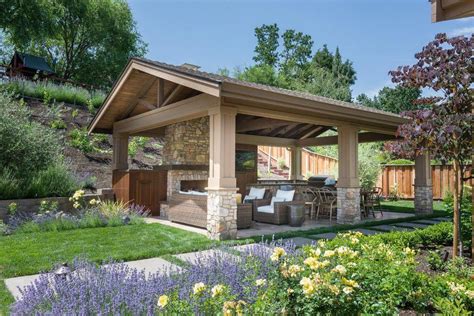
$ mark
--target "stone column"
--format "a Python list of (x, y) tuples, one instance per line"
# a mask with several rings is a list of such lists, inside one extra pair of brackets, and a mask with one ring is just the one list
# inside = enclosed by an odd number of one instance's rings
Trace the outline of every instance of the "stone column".
[(339, 176), (337, 184), (337, 222), (341, 224), (360, 222), (360, 187), (358, 175), (358, 128), (353, 126), (347, 125), (349, 126), (338, 126), (338, 170)]
[(415, 209), (415, 214), (429, 214), (433, 213), (433, 201), (432, 178), (432, 174), (430, 158), (429, 152), (415, 157), (415, 181), (414, 185), (415, 197), (414, 201)]
[(210, 123), (209, 177), (208, 182), (207, 229), (209, 238), (217, 240), (235, 239), (237, 235), (237, 215), (235, 165), (235, 145), (236, 123), (236, 110), (232, 108), (222, 106), (209, 111)]
[(294, 147), (290, 148), (291, 157), (291, 161), (289, 179), (292, 180), (297, 180), (302, 179), (301, 168), (301, 162), (302, 148), (300, 147)]
[(113, 133), (113, 145), (112, 166), (112, 170), (128, 170), (128, 138), (129, 138), (127, 134), (123, 134)]

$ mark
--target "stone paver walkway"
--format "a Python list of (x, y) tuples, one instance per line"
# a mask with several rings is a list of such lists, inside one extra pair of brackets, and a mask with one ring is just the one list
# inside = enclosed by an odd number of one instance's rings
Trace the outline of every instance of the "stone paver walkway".
[(391, 225), (377, 225), (379, 226), (374, 226), (370, 227), (370, 228), (379, 230), (387, 232), (398, 231), (409, 231), (414, 229), (407, 227), (399, 227)]
[(208, 249), (210, 250), (206, 250), (195, 252), (186, 253), (175, 255), (173, 256), (181, 260), (190, 264), (194, 264), (198, 262), (198, 260), (206, 261), (209, 257), (217, 255), (222, 257), (224, 259), (239, 259), (236, 256), (218, 249)]
[(400, 223), (397, 223), (393, 225), (401, 227), (416, 228), (425, 228), (429, 226), (429, 225), (422, 224), (418, 223), (404, 222)]
[(314, 243), (316, 243), (316, 241), (312, 239), (301, 237), (293, 237), (295, 238), (291, 238), (283, 239), (283, 243), (287, 242), (291, 242), (292, 243), (297, 247), (301, 247), (304, 245), (310, 245)]
[(316, 239), (326, 239), (330, 240), (335, 238), (337, 234), (335, 233), (323, 233), (321, 234), (320, 234), (309, 236)]
[(358, 228), (360, 229), (355, 229), (350, 231), (359, 232), (363, 234), (368, 236), (369, 235), (374, 235), (382, 233), (383, 232), (371, 230), (370, 229)]

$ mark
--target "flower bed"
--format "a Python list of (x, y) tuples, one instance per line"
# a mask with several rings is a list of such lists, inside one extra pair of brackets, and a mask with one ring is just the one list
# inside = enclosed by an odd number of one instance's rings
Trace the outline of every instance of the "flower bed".
[[(404, 234), (416, 236), (405, 239), (406, 243), (390, 243), (400, 234), (387, 234), (382, 236), (364, 237), (356, 233), (341, 234), (333, 241), (297, 249), (291, 244), (272, 244), (273, 249), (261, 244), (249, 249), (239, 256), (230, 257), (219, 252), (203, 257), (180, 273), (164, 273), (146, 277), (144, 273), (119, 265), (98, 266), (84, 261), (77, 261), (74, 266), (75, 271), (66, 278), (53, 278), (46, 275), (23, 292), (23, 299), (12, 305), (13, 314), (173, 314), (188, 315), (192, 314), (223, 315), (258, 314), (357, 314), (361, 313), (394, 314), (400, 309), (412, 309), (422, 312), (440, 310), (469, 310), (473, 308), (474, 285), (470, 277), (473, 271), (464, 265), (459, 265), (455, 274), (452, 270), (431, 276), (417, 271), (416, 250), (407, 246), (417, 241), (421, 231)], [(450, 236), (450, 224), (440, 224), (424, 233), (427, 240), (436, 240), (441, 235)]]

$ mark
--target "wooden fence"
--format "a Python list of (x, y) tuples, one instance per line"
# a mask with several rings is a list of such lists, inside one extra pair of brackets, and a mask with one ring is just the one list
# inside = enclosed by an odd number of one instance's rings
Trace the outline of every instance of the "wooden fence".
[[(301, 163), (302, 173), (303, 176), (320, 175), (335, 175), (337, 170), (337, 159), (329, 157), (315, 153), (303, 148), (302, 151), (302, 159)], [(271, 157), (276, 161), (281, 160), (281, 159), (285, 161), (286, 167), (290, 165), (291, 154), (289, 150), (284, 147), (262, 146), (258, 146), (259, 150), (266, 154), (270, 153)]]
[[(410, 199), (414, 198), (414, 189), (415, 165), (385, 165), (379, 177), (377, 186), (382, 187), (384, 196), (388, 196), (391, 192), (396, 192), (400, 198)], [(436, 199), (443, 199), (447, 192), (454, 192), (454, 174), (452, 165), (432, 165), (433, 198)], [(466, 184), (472, 186), (474, 182), (471, 178)], [(470, 175), (471, 171), (469, 167), (466, 173), (466, 177)]]

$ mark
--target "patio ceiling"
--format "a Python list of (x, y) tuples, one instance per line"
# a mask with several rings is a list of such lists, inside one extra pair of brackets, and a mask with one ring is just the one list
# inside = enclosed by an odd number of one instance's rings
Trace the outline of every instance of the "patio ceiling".
[(175, 66), (139, 58), (132, 58), (124, 70), (91, 123), (88, 132), (107, 133), (117, 132), (133, 135), (160, 136), (165, 125), (208, 115), (210, 109), (223, 106), (237, 109), (236, 126), (237, 140), (247, 143), (257, 143), (265, 139), (269, 141), (280, 139), (281, 146), (292, 145), (307, 145), (337, 143), (337, 136), (317, 137), (329, 130), (337, 130), (337, 126), (350, 125), (367, 132), (359, 139), (367, 141), (393, 139), (398, 126), (407, 120), (397, 115), (351, 103), (331, 99), (301, 92), (287, 90), (269, 86), (241, 81), (231, 78), (203, 72), (185, 67)]

